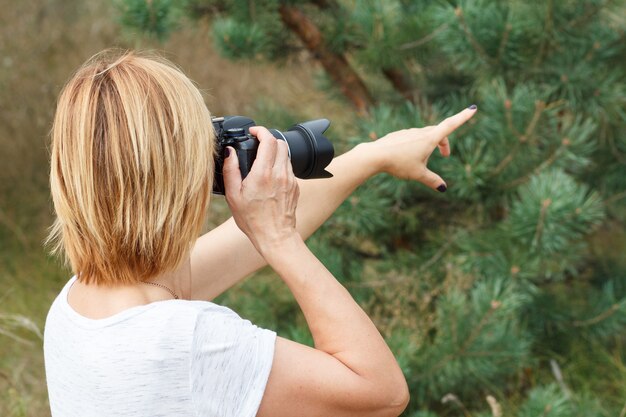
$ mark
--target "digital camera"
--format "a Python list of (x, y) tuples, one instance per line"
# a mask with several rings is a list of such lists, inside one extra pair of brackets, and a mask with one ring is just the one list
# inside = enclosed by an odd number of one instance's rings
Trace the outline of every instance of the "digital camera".
[[(334, 157), (334, 149), (332, 144), (323, 134), (330, 125), (330, 121), (326, 119), (319, 119), (296, 124), (284, 132), (274, 129), (268, 129), (279, 140), (284, 140), (288, 145), (290, 159), (295, 177), (304, 179), (333, 177), (325, 169)], [(225, 194), (223, 175), (223, 165), (226, 149), (229, 146), (235, 149), (238, 158), (242, 179), (248, 175), (256, 157), (259, 142), (257, 138), (249, 133), (249, 128), (256, 125), (253, 119), (243, 116), (225, 116), (212, 118), (213, 126), (216, 134), (217, 150), (215, 158), (215, 170), (213, 188), (213, 194)]]

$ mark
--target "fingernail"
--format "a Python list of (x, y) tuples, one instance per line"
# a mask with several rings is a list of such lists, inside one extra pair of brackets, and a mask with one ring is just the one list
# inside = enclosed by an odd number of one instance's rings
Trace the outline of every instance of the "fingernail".
[(473, 110), (477, 109), (477, 105), (475, 104), (473, 104), (469, 106), (468, 109)]
[(225, 150), (224, 156), (225, 154), (225, 158), (228, 158), (230, 155), (230, 150), (231, 149), (227, 148)]
[(445, 192), (446, 192), (447, 188), (445, 184), (443, 184), (438, 187), (437, 188), (438, 191), (442, 193)]

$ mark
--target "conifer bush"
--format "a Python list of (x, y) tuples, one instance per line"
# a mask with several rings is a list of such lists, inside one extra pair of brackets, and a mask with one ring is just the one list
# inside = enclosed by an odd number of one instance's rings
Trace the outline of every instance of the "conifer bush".
[[(381, 175), (361, 186), (309, 242), (312, 248), (374, 318), (405, 372), (413, 398), (404, 416), (623, 416), (626, 412), (626, 353), (626, 240), (624, 232), (626, 191), (625, 3), (617, 0), (447, 0), (309, 0), (204, 0), (168, 1), (118, 0), (122, 24), (162, 39), (195, 19), (209, 19), (217, 46), (227, 58), (279, 62), (306, 51), (309, 61), (320, 68), (320, 85), (354, 108), (354, 138), (336, 138), (341, 147), (380, 137), (396, 129), (431, 124), (475, 102), (479, 108), (478, 115), (451, 137), (452, 155), (448, 160), (433, 155), (429, 165), (447, 181), (449, 191), (440, 195), (420, 185)], [(284, 288), (262, 280), (252, 281), (221, 299), (251, 319), (301, 341), (312, 343), (305, 324)]]

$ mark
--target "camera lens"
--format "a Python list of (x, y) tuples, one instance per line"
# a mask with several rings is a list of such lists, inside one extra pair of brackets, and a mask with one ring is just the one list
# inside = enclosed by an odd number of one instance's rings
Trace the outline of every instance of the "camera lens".
[(325, 178), (332, 177), (332, 174), (325, 170), (326, 166), (331, 162), (334, 156), (334, 149), (331, 143), (323, 134), (325, 130), (329, 127), (330, 123), (327, 119), (318, 119), (294, 125), (288, 131), (282, 132), (275, 129), (270, 129), (270, 131), (276, 138), (285, 140), (289, 147), (291, 162), (295, 176), (302, 179), (313, 178)]

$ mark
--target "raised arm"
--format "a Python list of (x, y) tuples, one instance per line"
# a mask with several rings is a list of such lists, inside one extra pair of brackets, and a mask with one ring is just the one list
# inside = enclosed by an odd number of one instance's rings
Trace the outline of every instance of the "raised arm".
[[(255, 130), (260, 141), (259, 152), (250, 174), (242, 184), (235, 153), (225, 160), (225, 184), (228, 202), (237, 225), (288, 286), (303, 312), (315, 343), (315, 349), (279, 337), (276, 342), (272, 366), (258, 413), (258, 417), (319, 416), (350, 417), (395, 417), (402, 413), (409, 400), (408, 388), (400, 367), (374, 324), (346, 290), (308, 249), (296, 229), (296, 207), (298, 200), (298, 186), (289, 163), (286, 143), (277, 140), (263, 127)], [(473, 115), (474, 111), (465, 111), (435, 127), (398, 132), (373, 147), (385, 163), (380, 168), (396, 175), (425, 182), (437, 189), (444, 181), (426, 168), (428, 158), (435, 148), (443, 146), (442, 153), (449, 154), (446, 136)], [(392, 143), (401, 147), (405, 154), (400, 154), (388, 145)]]
[[(476, 109), (467, 109), (435, 126), (418, 129), (408, 129), (394, 132), (376, 141), (360, 144), (350, 151), (334, 159), (327, 169), (335, 176), (329, 179), (299, 180), (300, 194), (296, 215), (298, 219), (296, 229), (302, 238), (306, 239), (322, 225), (345, 199), (362, 183), (377, 173), (386, 172), (401, 178), (419, 181), (438, 191), (445, 191), (446, 184), (438, 175), (426, 169), (426, 163), (429, 156), (424, 145), (424, 135), (433, 129), (448, 129), (443, 133), (447, 135), (474, 115)], [(211, 300), (252, 273), (267, 264), (244, 233), (238, 228), (232, 217), (224, 223), (197, 239), (191, 254), (192, 296), (195, 299)], [(450, 152), (447, 136), (445, 136), (438, 144), (441, 155), (448, 157)]]
[[(268, 264), (263, 257), (259, 254), (245, 234), (237, 226), (231, 216), (227, 221), (199, 238), (193, 248), (191, 261), (193, 282), (192, 293), (194, 298), (199, 299), (211, 300), (253, 272)], [(379, 171), (375, 159), (367, 147), (360, 145), (352, 150), (334, 159), (327, 169), (335, 175), (328, 179), (299, 180), (300, 194), (297, 211), (297, 230), (303, 239), (307, 238), (324, 223), (342, 202), (364, 181)]]
[(402, 373), (392, 353), (372, 322), (350, 295), (308, 249), (295, 229), (298, 188), (288, 157), (287, 144), (276, 140), (267, 129), (258, 129), (260, 144), (257, 159), (246, 181), (242, 185), (235, 154), (225, 160), (225, 169), (233, 170), (224, 178), (228, 202), (237, 223), (258, 250), (290, 288), (305, 316), (315, 343), (315, 349), (281, 338), (277, 338), (272, 366), (258, 415), (259, 417), (324, 416), (344, 417), (353, 416), (388, 417), (399, 415), (406, 406), (408, 399), (408, 389)]

